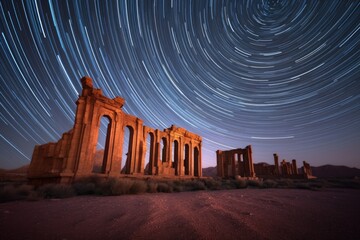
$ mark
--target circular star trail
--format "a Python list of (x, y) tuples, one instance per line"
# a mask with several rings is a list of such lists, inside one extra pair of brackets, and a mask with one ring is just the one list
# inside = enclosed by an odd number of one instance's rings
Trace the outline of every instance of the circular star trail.
[(94, 86), (103, 90), (104, 95), (110, 97), (121, 96), (127, 100), (123, 110), (144, 120), (144, 124), (153, 128), (163, 129), (175, 124), (203, 136), (203, 166), (216, 166), (215, 151), (219, 149), (241, 148), (252, 144), (254, 162), (272, 162), (272, 154), (276, 152), (283, 158), (309, 162), (314, 165), (328, 164), (360, 166), (360, 1), (250, 1), (189, 1), (134, 1), (112, 1), (0, 0), (0, 30), (1, 132), (0, 145), (1, 155), (1, 167), (10, 168), (29, 163), (34, 145), (58, 140), (63, 133), (73, 127), (76, 106), (75, 102), (81, 90), (80, 77), (87, 75), (93, 78)]

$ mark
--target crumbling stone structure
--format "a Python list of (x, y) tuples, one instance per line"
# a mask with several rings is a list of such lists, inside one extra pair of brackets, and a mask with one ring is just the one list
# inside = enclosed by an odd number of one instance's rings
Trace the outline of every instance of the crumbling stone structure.
[[(69, 183), (79, 178), (95, 175), (106, 177), (117, 177), (124, 174), (139, 175), (180, 176), (189, 176), (198, 177), (202, 176), (202, 141), (201, 137), (182, 128), (173, 125), (163, 131), (144, 126), (142, 120), (134, 116), (127, 114), (122, 111), (125, 100), (119, 96), (112, 99), (103, 96), (102, 91), (93, 87), (92, 79), (88, 77), (81, 78), (82, 92), (78, 99), (74, 126), (71, 130), (63, 134), (58, 142), (35, 146), (28, 173), (28, 177), (31, 181)], [(94, 158), (98, 141), (101, 118), (108, 118), (108, 122), (105, 146), (99, 171), (95, 171)], [(129, 141), (126, 159), (122, 159), (123, 153), (124, 134), (126, 127), (129, 131)], [(149, 162), (145, 167), (145, 157), (148, 150)], [(150, 139), (150, 149), (147, 149), (146, 139)], [(121, 169), (122, 161), (126, 161), (125, 166)]]
[(216, 151), (217, 155), (217, 176), (225, 178), (238, 176), (250, 178), (255, 178), (255, 174), (253, 162), (252, 157), (252, 152), (251, 145), (249, 145), (244, 149), (239, 148), (237, 149), (229, 150), (225, 151), (219, 150)]
[(312, 174), (311, 168), (309, 164), (305, 161), (303, 162), (304, 166), (302, 168), (302, 172), (300, 173), (295, 159), (293, 159), (291, 163), (286, 161), (285, 159), (279, 164), (278, 156), (275, 152), (273, 155), (274, 159), (274, 165), (269, 165), (264, 163), (254, 164), (254, 168), (257, 176), (259, 177), (266, 178), (299, 178), (297, 179), (305, 178), (303, 179), (315, 178)]

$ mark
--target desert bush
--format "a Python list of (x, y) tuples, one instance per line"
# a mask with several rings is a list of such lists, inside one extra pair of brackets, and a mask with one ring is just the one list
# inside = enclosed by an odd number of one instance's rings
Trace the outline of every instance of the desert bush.
[(73, 184), (73, 187), (77, 195), (91, 195), (96, 193), (96, 185), (92, 182), (78, 182)]
[(278, 187), (285, 188), (293, 188), (294, 186), (293, 180), (289, 179), (278, 179), (277, 182)]
[(71, 185), (57, 184), (47, 184), (42, 186), (37, 189), (38, 194), (44, 198), (65, 198), (75, 196), (75, 192)]
[(9, 201), (20, 200), (21, 198), (22, 197), (18, 195), (16, 189), (14, 185), (5, 185), (7, 186), (3, 186), (0, 190), (0, 202), (5, 202)]
[(157, 191), (158, 184), (156, 182), (152, 181), (148, 181), (147, 184), (147, 192), (152, 193), (156, 193)]
[(186, 188), (186, 181), (182, 180), (183, 181), (176, 180), (174, 181), (173, 181), (170, 183), (169, 183), (172, 188), (174, 192), (178, 192), (189, 191)]
[(140, 180), (134, 180), (132, 184), (130, 189), (130, 193), (133, 194), (145, 193), (147, 189), (147, 185), (144, 181)]
[(247, 182), (248, 186), (253, 187), (259, 188), (262, 187), (262, 182), (259, 180), (247, 180)]
[(206, 189), (204, 182), (197, 180), (193, 180), (191, 181), (187, 181), (185, 184), (186, 189), (191, 191), (204, 190)]
[(173, 188), (171, 183), (169, 182), (159, 182), (157, 187), (157, 191), (160, 192), (164, 192), (169, 193), (173, 192)]
[(244, 179), (239, 178), (237, 179), (234, 181), (233, 181), (235, 185), (235, 188), (240, 189), (247, 188), (248, 186), (248, 182)]
[(328, 179), (329, 187), (338, 188), (347, 188), (356, 189), (360, 189), (360, 183), (359, 179), (354, 178), (356, 179)]
[(127, 194), (131, 193), (131, 189), (133, 185), (134, 182), (130, 180), (126, 179), (121, 179), (111, 178), (107, 180), (104, 185), (104, 191), (105, 195), (120, 195)]
[(277, 182), (273, 180), (269, 179), (268, 179), (264, 181), (263, 182), (262, 187), (265, 188), (276, 188), (277, 186)]
[(207, 189), (212, 190), (217, 190), (221, 189), (221, 181), (213, 179), (213, 178), (209, 179), (205, 179), (204, 182), (204, 183)]

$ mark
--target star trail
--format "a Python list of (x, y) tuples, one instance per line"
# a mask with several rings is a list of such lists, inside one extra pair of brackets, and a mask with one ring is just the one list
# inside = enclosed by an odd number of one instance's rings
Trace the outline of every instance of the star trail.
[(245, 0), (241, 1), (191, 0), (166, 0), (162, 1), (144, 0), (94, 1), (46, 0), (0, 0), (0, 54), (1, 108), (0, 168), (13, 168), (30, 163), (34, 145), (58, 140), (62, 134), (73, 127), (76, 107), (75, 103), (81, 90), (80, 78), (88, 74), (93, 80), (94, 86), (103, 90), (104, 95), (110, 97), (120, 96), (127, 99), (123, 110), (144, 120), (144, 125), (161, 130), (174, 124), (185, 128), (203, 137), (203, 167), (216, 166), (215, 150), (237, 148), (252, 144), (254, 162), (273, 162), (272, 154), (276, 152), (281, 159), (307, 161), (316, 166), (326, 164), (360, 167), (360, 1), (319, 1)]

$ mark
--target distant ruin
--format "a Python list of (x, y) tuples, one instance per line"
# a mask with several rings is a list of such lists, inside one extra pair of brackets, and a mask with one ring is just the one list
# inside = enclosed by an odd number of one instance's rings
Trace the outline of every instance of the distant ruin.
[[(81, 78), (82, 92), (76, 102), (77, 106), (74, 127), (69, 131), (63, 134), (58, 142), (35, 146), (27, 177), (33, 182), (46, 182), (69, 183), (77, 179), (88, 176), (117, 177), (124, 175), (145, 175), (202, 177), (202, 141), (201, 137), (182, 128), (173, 125), (163, 131), (144, 126), (142, 120), (134, 116), (127, 114), (122, 111), (125, 100), (119, 96), (112, 99), (103, 96), (101, 89), (93, 88), (92, 78), (87, 77)], [(94, 157), (96, 153), (96, 146), (98, 141), (101, 119), (105, 117), (108, 121), (105, 146), (100, 168), (96, 170)], [(124, 138), (126, 127), (129, 132), (129, 140), (126, 159), (122, 159)], [(147, 150), (149, 158), (146, 166), (145, 159)], [(150, 139), (150, 149), (147, 149), (147, 139)], [(123, 161), (126, 161), (125, 166), (121, 167)]]
[(277, 153), (273, 154), (274, 158), (274, 165), (271, 165), (264, 163), (253, 164), (251, 144), (244, 149), (239, 148), (225, 151), (219, 150), (216, 151), (217, 157), (217, 176), (219, 177), (226, 178), (239, 176), (245, 178), (253, 178), (257, 177), (262, 178), (287, 178), (306, 179), (315, 178), (312, 174), (311, 165), (304, 161), (303, 166), (300, 172), (299, 172), (295, 158), (291, 163), (284, 160), (279, 164), (279, 159)]
[(275, 153), (273, 154), (274, 160), (274, 165), (271, 165), (263, 163), (259, 163), (254, 165), (255, 171), (258, 176), (264, 178), (290, 178), (303, 179), (307, 179), (316, 178), (312, 175), (312, 171), (310, 165), (305, 161), (303, 161), (303, 166), (300, 172), (298, 168), (297, 169), (297, 164), (295, 159), (292, 160), (291, 163), (286, 161), (285, 159), (281, 161), (279, 166), (279, 159), (278, 155)]
[(236, 149), (223, 151), (219, 150), (216, 151), (217, 157), (217, 170), (218, 176), (223, 178), (239, 176), (249, 178), (256, 178), (252, 157), (252, 153), (251, 144), (244, 149), (240, 148)]

